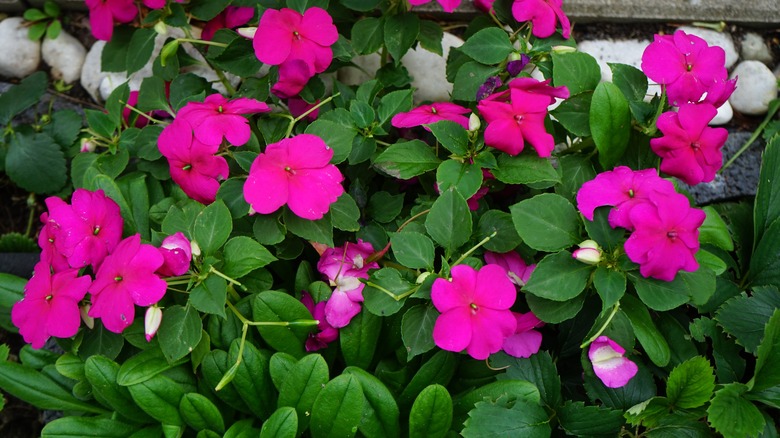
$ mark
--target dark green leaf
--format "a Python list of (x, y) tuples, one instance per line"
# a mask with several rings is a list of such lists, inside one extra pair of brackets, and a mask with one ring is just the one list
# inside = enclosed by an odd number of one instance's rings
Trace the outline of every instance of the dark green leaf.
[(139, 92), (137, 106), (141, 111), (164, 110), (169, 110), (170, 106), (166, 97), (165, 88), (165, 81), (161, 78), (156, 76), (152, 76), (143, 79)]
[(647, 77), (642, 71), (635, 67), (630, 65), (617, 63), (607, 63), (612, 72), (612, 82), (623, 94), (628, 101), (643, 101), (647, 93), (648, 85), (648, 81)]
[(342, 162), (348, 158), (352, 149), (352, 145), (356, 132), (354, 129), (345, 129), (345, 127), (337, 123), (326, 120), (317, 120), (307, 127), (305, 133), (316, 135), (324, 140), (327, 146), (331, 148), (334, 152), (331, 163), (338, 164)]
[(216, 405), (213, 404), (209, 399), (202, 395), (197, 393), (188, 393), (182, 397), (179, 407), (180, 413), (185, 423), (196, 430), (202, 430), (207, 429), (221, 433), (225, 430), (224, 420)]
[(460, 48), (461, 51), (476, 61), (485, 64), (497, 64), (505, 60), (514, 49), (506, 31), (497, 27), (488, 27), (477, 32), (469, 37), (466, 41)]
[(326, 437), (351, 437), (355, 435), (362, 418), (364, 398), (360, 384), (355, 376), (348, 374), (342, 374), (327, 383), (317, 397), (312, 408), (310, 430), (313, 438)]
[(743, 396), (747, 389), (745, 385), (737, 383), (732, 383), (725, 386), (716, 392), (707, 411), (709, 424), (718, 432), (726, 437), (734, 437), (757, 436), (764, 428), (765, 420), (754, 404), (747, 400)]
[(472, 216), (464, 197), (453, 188), (444, 192), (433, 204), (425, 222), (425, 227), (429, 235), (439, 244), (446, 249), (449, 254), (469, 240), (472, 230)]
[(443, 56), (442, 48), (443, 28), (437, 23), (430, 20), (422, 20), (420, 23), (420, 32), (418, 38), (421, 47), (433, 53)]
[(316, 220), (310, 220), (298, 217), (288, 209), (284, 209), (284, 223), (290, 232), (302, 238), (324, 244), (333, 247), (333, 227), (331, 221), (330, 215), (326, 214), (322, 219)]
[(490, 359), (490, 366), (497, 368), (506, 368), (506, 372), (499, 376), (499, 380), (517, 380), (530, 382), (538, 388), (542, 403), (551, 408), (557, 408), (561, 402), (561, 380), (555, 365), (549, 353), (545, 351), (541, 351), (526, 358), (515, 358), (503, 353), (499, 353)]
[(626, 314), (630, 321), (637, 339), (644, 348), (649, 358), (658, 366), (662, 367), (668, 365), (670, 358), (670, 350), (667, 342), (655, 326), (651, 317), (647, 309), (642, 302), (630, 295), (625, 295), (621, 300), (622, 311)]
[(615, 436), (620, 430), (625, 421), (621, 411), (617, 410), (613, 410), (598, 406), (587, 406), (582, 402), (568, 402), (555, 412), (557, 412), (561, 426), (569, 435), (578, 436)]
[(420, 304), (409, 309), (404, 315), (402, 320), (401, 331), (402, 338), (407, 351), (407, 361), (434, 348), (435, 344), (433, 338), (433, 328), (439, 313), (434, 307), (424, 304)]
[(547, 255), (538, 263), (524, 289), (528, 292), (541, 298), (557, 301), (567, 301), (579, 295), (584, 289), (593, 268), (574, 259), (569, 251), (562, 251), (557, 253)]
[(416, 286), (404, 279), (399, 271), (393, 268), (382, 268), (372, 273), (366, 286), (363, 291), (364, 303), (367, 310), (375, 315), (382, 316), (386, 316), (394, 314), (402, 308), (404, 302), (401, 296), (411, 291)]
[(129, 44), (127, 53), (126, 68), (128, 76), (144, 67), (151, 57), (155, 44), (155, 40), (158, 35), (154, 29), (148, 28), (139, 28), (134, 31)]
[(459, 68), (455, 77), (453, 88), (452, 99), (457, 100), (462, 100), (468, 102), (475, 102), (479, 87), (483, 85), (488, 78), (497, 74), (498, 70), (496, 67), (488, 66), (475, 62), (467, 62)]
[(539, 319), (548, 323), (559, 323), (573, 318), (579, 313), (583, 306), (586, 294), (581, 294), (574, 298), (566, 301), (554, 301), (538, 297), (532, 294), (527, 294), (526, 298), (530, 309)]
[(111, 41), (107, 42), (101, 54), (101, 71), (106, 72), (122, 72), (127, 70), (128, 49), (135, 29), (134, 27), (126, 26), (115, 26), (112, 34)]
[(48, 83), (47, 76), (43, 71), (38, 71), (23, 79), (19, 84), (12, 87), (5, 92), (0, 97), (0, 125), (6, 126), (12, 118), (38, 102), (46, 91)]
[(568, 131), (572, 134), (579, 137), (591, 137), (590, 122), (590, 111), (593, 94), (590, 92), (585, 92), (581, 94), (575, 95), (564, 101), (556, 108), (551, 113), (563, 126)]
[(768, 142), (761, 160), (761, 166), (754, 208), (754, 238), (755, 242), (760, 242), (764, 233), (780, 218), (780, 174), (780, 136), (775, 136), (773, 140)]
[(469, 142), (468, 133), (460, 124), (447, 120), (443, 120), (427, 125), (431, 131), (441, 145), (454, 154), (459, 155), (465, 155), (468, 151)]
[(602, 302), (602, 309), (606, 309), (612, 306), (622, 298), (626, 290), (626, 276), (622, 271), (612, 270), (600, 265), (594, 273), (593, 282), (597, 292), (601, 298)]
[(404, 206), (404, 193), (393, 195), (385, 191), (379, 191), (372, 194), (367, 206), (367, 215), (371, 217), (376, 221), (382, 223), (389, 223), (396, 219)]
[[(298, 300), (287, 294), (275, 291), (266, 291), (255, 295), (252, 301), (253, 315), (255, 321), (272, 322), (288, 322), (300, 320), (311, 320), (311, 315), (304, 305)], [(304, 343), (310, 329), (309, 327), (257, 326), (261, 337), (270, 345), (279, 351), (285, 352), (299, 358), (305, 354)]]
[(397, 399), (399, 406), (403, 409), (407, 409), (417, 397), (422, 390), (432, 384), (436, 384), (447, 385), (450, 381), (454, 374), (457, 363), (456, 357), (453, 353), (442, 350), (440, 350), (431, 357), (428, 361), (424, 363), (403, 390)]
[(200, 341), (202, 334), (202, 323), (199, 312), (193, 307), (189, 306), (184, 307), (177, 305), (169, 307), (164, 310), (162, 322), (157, 335), (161, 349), (166, 359), (170, 362), (175, 362), (187, 355), (195, 348)]
[(344, 193), (338, 198), (336, 202), (330, 205), (331, 220), (334, 227), (343, 231), (357, 231), (360, 229), (359, 220), (361, 216), (361, 212), (352, 196), (346, 193)]
[(53, 113), (51, 117), (51, 122), (43, 127), (43, 132), (47, 134), (58, 144), (65, 150), (71, 147), (76, 140), (83, 124), (83, 116), (73, 110), (63, 109)]
[(311, 354), (304, 357), (291, 368), (279, 391), (278, 407), (289, 406), (295, 408), (298, 415), (298, 429), (299, 433), (307, 428), (315, 400), (328, 381), (328, 366), (324, 359), (319, 354)]
[(545, 193), (520, 202), (510, 207), (513, 221), (518, 234), (528, 246), (538, 250), (552, 252), (577, 244), (580, 240), (579, 225), (575, 208), (562, 196), (550, 193)]
[(764, 328), (775, 309), (780, 308), (780, 293), (775, 287), (763, 287), (755, 289), (750, 297), (744, 293), (729, 300), (721, 306), (715, 318), (725, 331), (736, 338), (737, 342), (745, 348), (747, 352), (755, 354), (764, 334)]
[(776, 219), (765, 231), (757, 245), (750, 260), (749, 277), (752, 287), (764, 285), (776, 285), (780, 284), (780, 248), (780, 219)]
[(365, 55), (376, 52), (382, 45), (384, 41), (384, 18), (367, 17), (357, 21), (353, 26), (351, 32), (351, 39), (354, 50), (360, 55)]
[(8, 149), (5, 158), (5, 172), (16, 185), (28, 191), (43, 194), (54, 193), (62, 189), (66, 182), (67, 176), (66, 160), (60, 147), (49, 135), (41, 133), (16, 132), (8, 144)]
[[(116, 375), (116, 383), (122, 386), (129, 386), (143, 382), (153, 377), (158, 374), (181, 364), (185, 360), (181, 360), (171, 363), (167, 361), (161, 349), (157, 348), (151, 348), (140, 352), (125, 361), (119, 369)], [(103, 368), (107, 367), (107, 364), (99, 363)]]
[(506, 154), (502, 154), (498, 157), (497, 164), (497, 168), (491, 171), (497, 179), (508, 184), (540, 184), (551, 186), (561, 181), (560, 177), (553, 167), (548, 159), (542, 158), (532, 154), (522, 154), (515, 156), (511, 156)]
[(67, 416), (65, 417), (56, 419), (45, 426), (41, 432), (41, 438), (71, 438), (80, 437), (87, 438), (91, 437), (110, 438), (123, 438), (131, 435), (137, 428), (121, 421), (113, 419), (101, 417), (89, 417)]
[(408, 231), (406, 232), (396, 233), (391, 236), (391, 247), (396, 260), (404, 266), (413, 269), (432, 269), (434, 258), (434, 247), (432, 241), (426, 236), (420, 233)]
[(748, 384), (752, 391), (759, 391), (780, 385), (780, 370), (776, 365), (780, 359), (780, 308), (775, 310), (766, 325), (763, 339), (757, 350), (757, 358), (755, 372), (753, 379)]
[(419, 140), (408, 141), (410, 142), (397, 143), (390, 146), (378, 156), (374, 160), (373, 165), (382, 172), (390, 176), (401, 179), (409, 179), (416, 176), (437, 168), (441, 161), (436, 156), (431, 147)]
[(403, 56), (412, 46), (416, 40), (420, 30), (420, 21), (418, 16), (413, 13), (404, 13), (395, 15), (388, 15), (384, 17), (384, 42), (385, 46), (395, 62), (396, 65), (400, 63)]
[(91, 403), (87, 403), (74, 398), (70, 392), (62, 388), (58, 383), (48, 376), (29, 367), (13, 362), (3, 361), (0, 365), (0, 387), (9, 394), (41, 409), (62, 410), (95, 413), (103, 413), (103, 409)]
[(265, 418), (270, 415), (276, 396), (270, 376), (269, 353), (260, 350), (252, 344), (248, 343), (244, 345), (243, 352), (239, 362), (240, 339), (236, 339), (231, 343), (228, 358), (228, 363), (239, 363), (232, 381), (233, 386), (255, 416), (259, 418)]
[(628, 102), (617, 86), (608, 82), (600, 82), (596, 88), (592, 97), (589, 119), (590, 130), (599, 153), (599, 162), (604, 169), (611, 169), (623, 155), (628, 144), (631, 131), (631, 115), (629, 109)]
[(192, 306), (200, 312), (217, 315), (223, 318), (225, 317), (225, 310), (227, 291), (227, 284), (226, 280), (216, 275), (209, 275), (206, 279), (195, 286), (190, 293), (189, 302)]
[(369, 312), (361, 312), (353, 318), (347, 326), (339, 329), (339, 342), (344, 360), (347, 365), (366, 369), (370, 368), (381, 329), (382, 319)]
[(377, 112), (380, 125), (384, 125), (388, 121), (395, 115), (401, 112), (409, 111), (412, 107), (412, 98), (413, 94), (412, 90), (398, 90), (387, 94), (381, 98)]
[(568, 52), (562, 53), (552, 52), (553, 72), (553, 85), (558, 86), (566, 86), (572, 96), (582, 92), (595, 90), (601, 79), (601, 73), (600, 68), (596, 60), (589, 54), (582, 52)]
[(707, 359), (701, 356), (697, 356), (684, 362), (673, 369), (669, 376), (666, 389), (667, 397), (671, 405), (683, 409), (691, 409), (701, 407), (709, 401), (715, 388), (715, 378), (712, 367)]
[(437, 169), (437, 189), (442, 192), (448, 190), (453, 187), (466, 199), (471, 198), (481, 187), (483, 178), (482, 169), (477, 164), (462, 163), (455, 160), (446, 160)]
[(350, 366), (345, 369), (344, 374), (353, 375), (360, 384), (366, 402), (360, 427), (361, 433), (368, 437), (399, 437), (399, 410), (391, 392), (387, 388), (378, 378), (360, 368)]
[(478, 402), (469, 413), (469, 417), (461, 434), (466, 438), (473, 437), (490, 437), (519, 436), (531, 438), (545, 438), (551, 435), (551, 430), (547, 413), (541, 406), (519, 398), (513, 405), (507, 406), (506, 402), (502, 403)]
[(279, 407), (263, 424), (260, 434), (260, 438), (295, 438), (298, 426), (298, 418), (295, 409), (291, 407)]
[(277, 259), (264, 247), (251, 238), (244, 236), (238, 236), (229, 240), (224, 248), (225, 264), (222, 272), (226, 275), (232, 278), (239, 278), (244, 276), (254, 270), (265, 266)]
[(451, 398), (446, 388), (437, 384), (433, 384), (422, 390), (415, 400), (411, 408), (409, 422), (409, 434), (410, 438), (442, 438), (446, 436), (452, 423), (453, 407)]
[(186, 392), (180, 384), (162, 374), (158, 374), (152, 378), (143, 382), (132, 385), (128, 387), (131, 395), (136, 404), (146, 413), (158, 421), (164, 424), (178, 426), (183, 424), (182, 418), (179, 412), (179, 407), (181, 399)]
[(211, 88), (208, 82), (204, 79), (191, 73), (187, 73), (176, 76), (171, 82), (169, 100), (174, 110), (177, 111), (189, 102), (192, 101), (202, 100)]

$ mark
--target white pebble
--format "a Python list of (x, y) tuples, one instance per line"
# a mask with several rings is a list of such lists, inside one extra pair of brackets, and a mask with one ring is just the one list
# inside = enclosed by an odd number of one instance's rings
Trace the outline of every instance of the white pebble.
[(437, 102), (442, 101), (449, 101), (454, 86), (446, 79), (446, 60), (451, 48), (460, 46), (464, 43), (462, 39), (448, 32), (444, 32), (442, 42), (442, 57), (419, 46), (407, 52), (403, 57), (401, 61), (408, 71), (412, 79), (411, 85), (415, 88), (414, 97), (415, 104), (419, 104), (425, 101)]
[(51, 68), (52, 76), (56, 79), (61, 79), (66, 83), (72, 83), (80, 78), (82, 69), (86, 55), (86, 49), (76, 38), (65, 32), (61, 31), (57, 38), (53, 40), (48, 38), (44, 38), (41, 49), (43, 59)]
[(717, 109), (717, 113), (713, 120), (709, 122), (709, 125), (714, 126), (724, 125), (730, 121), (733, 117), (733, 110), (731, 106), (728, 101), (721, 106)]
[(678, 29), (682, 30), (686, 33), (695, 35), (705, 40), (709, 46), (719, 46), (725, 51), (725, 66), (728, 70), (736, 63), (739, 57), (732, 38), (730, 34), (716, 31), (710, 29), (706, 29), (690, 26), (683, 26)]
[(741, 52), (743, 60), (754, 60), (762, 62), (766, 64), (772, 64), (772, 55), (767, 44), (761, 36), (753, 32), (747, 32), (744, 36), (741, 42)]
[(777, 79), (771, 70), (765, 65), (758, 61), (744, 61), (739, 63), (732, 73), (731, 78), (738, 77), (737, 87), (729, 100), (734, 110), (744, 114), (753, 115), (761, 115), (767, 113), (769, 102), (777, 97), (778, 91)]
[(33, 73), (37, 70), (41, 58), (39, 41), (33, 41), (28, 38), (28, 28), (23, 25), (24, 21), (21, 17), (11, 17), (0, 22), (0, 66), (0, 75), (8, 77), (23, 78)]
[(101, 57), (103, 49), (106, 45), (105, 41), (99, 40), (95, 42), (87, 53), (81, 71), (81, 77), (80, 81), (82, 86), (95, 101), (100, 101), (100, 88), (102, 80), (108, 75), (101, 68)]

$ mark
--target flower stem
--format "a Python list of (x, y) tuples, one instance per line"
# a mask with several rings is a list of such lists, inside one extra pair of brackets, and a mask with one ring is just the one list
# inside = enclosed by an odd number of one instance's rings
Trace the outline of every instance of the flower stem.
[(727, 168), (746, 151), (765, 129), (768, 124), (773, 118), (775, 114), (780, 108), (780, 99), (776, 99), (771, 102), (769, 109), (765, 118), (742, 147), (726, 162), (718, 172), (721, 173)]
[(616, 314), (620, 307), (619, 300), (613, 307), (611, 312), (606, 320), (595, 334), (590, 338), (586, 341), (581, 344), (580, 349), (584, 348), (590, 344), (601, 335), (608, 326)]
[[(373, 254), (367, 259), (367, 263), (375, 262), (382, 258), (390, 248), (391, 244), (389, 241), (382, 250), (377, 252)], [(429, 213), (432, 209), (428, 209), (416, 214), (403, 223), (396, 231), (396, 233), (400, 232), (406, 226), (418, 218), (424, 215)]]
[(310, 114), (340, 95), (340, 93), (336, 93), (318, 103), (296, 118), (292, 119), (285, 134), (284, 138), (289, 138), (296, 123), (298, 122)]
[(419, 286), (414, 287), (407, 291), (399, 295), (397, 295), (383, 287), (372, 282), (368, 281), (366, 285), (374, 288), (384, 293), (393, 299), (397, 302), (411, 295), (416, 292), (419, 288)]
[[(124, 103), (125, 107), (134, 112), (140, 116), (144, 117), (150, 121), (155, 123), (158, 124), (163, 124), (163, 121), (162, 121), (151, 116), (150, 115), (143, 112), (131, 105), (126, 102), (121, 102), (120, 100), (120, 103)], [(166, 111), (170, 112), (170, 108), (166, 108)]]
[(211, 41), (202, 40), (198, 39), (190, 38), (178, 38), (177, 41), (180, 42), (187, 42), (191, 43), (209, 45), (216, 46), (224, 48), (228, 47), (228, 44)]
[(469, 256), (477, 249), (486, 243), (498, 234), (494, 231), (493, 233), (482, 240), (463, 254), (460, 258), (455, 261), (451, 266), (455, 266), (459, 264)]
[(239, 282), (224, 274), (219, 271), (212, 266), (209, 266), (209, 272), (213, 273), (218, 276), (224, 279), (230, 283), (237, 286), (243, 290), (243, 291), (247, 291), (248, 289)]

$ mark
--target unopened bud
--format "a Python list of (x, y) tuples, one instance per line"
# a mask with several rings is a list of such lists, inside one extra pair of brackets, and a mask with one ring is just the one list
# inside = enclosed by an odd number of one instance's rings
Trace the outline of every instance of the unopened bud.
[(88, 315), (88, 313), (91, 307), (91, 303), (87, 303), (79, 307), (80, 315), (82, 320), (89, 329), (94, 329), (94, 318)]
[(155, 335), (160, 326), (162, 319), (162, 309), (158, 307), (153, 305), (148, 308), (145, 314), (144, 324), (145, 328), (144, 331), (147, 342), (150, 342)]
[(426, 279), (430, 276), (431, 273), (429, 272), (424, 272), (418, 276), (415, 282), (416, 284), (420, 284), (424, 283)]
[(523, 55), (517, 52), (511, 52), (508, 57), (508, 61), (514, 61), (521, 60)]
[(96, 147), (96, 146), (92, 139), (84, 138), (81, 141), (80, 152), (83, 153), (90, 153), (95, 151)]
[(201, 255), (201, 250), (199, 246), (196, 241), (192, 240), (190, 243), (191, 247), (191, 252), (193, 257), (196, 257)]
[(471, 132), (475, 132), (479, 130), (481, 126), (481, 121), (479, 117), (475, 113), (471, 113), (469, 117), (469, 125), (468, 123), (469, 128), (468, 131)]
[(576, 52), (577, 48), (576, 47), (561, 45), (557, 45), (559, 46), (553, 46), (552, 48), (552, 52), (555, 53), (559, 53), (557, 54)]
[(168, 34), (168, 31), (167, 26), (164, 21), (159, 21), (154, 25), (153, 29), (160, 35), (164, 36)]
[(244, 27), (236, 29), (237, 33), (242, 36), (249, 39), (253, 39), (257, 30), (257, 27)]
[(574, 258), (583, 263), (592, 265), (600, 262), (602, 257), (602, 251), (597, 242), (593, 240), (586, 240), (579, 244), (579, 249), (575, 250), (572, 255)]
[(160, 62), (162, 67), (165, 67), (168, 59), (176, 54), (178, 50), (179, 46), (179, 40), (173, 40), (164, 45), (160, 53)]

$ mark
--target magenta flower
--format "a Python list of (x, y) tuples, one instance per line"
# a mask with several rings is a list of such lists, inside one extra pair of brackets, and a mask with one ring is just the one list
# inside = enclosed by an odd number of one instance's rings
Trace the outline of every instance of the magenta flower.
[(57, 197), (50, 197), (45, 200), (49, 211), (48, 221), (57, 224), (48, 230), (52, 231), (58, 229), (55, 236), (51, 235), (47, 237), (54, 237), (57, 250), (66, 257), (70, 266), (74, 268), (81, 268), (91, 264), (94, 270), (114, 248), (121, 239), (123, 224), (119, 207), (114, 201), (106, 196), (102, 190), (94, 192), (83, 189), (78, 189), (73, 193), (70, 206)]
[[(313, 104), (308, 103), (303, 99), (297, 96), (293, 96), (288, 99), (287, 104), (289, 110), (291, 115), (296, 118), (302, 115), (311, 109), (317, 104), (319, 103), (319, 99)], [(313, 111), (304, 118), (309, 121), (313, 121), (317, 119), (319, 112), (319, 108)]]
[[(130, 110), (129, 106), (136, 106), (138, 101), (139, 91), (130, 91), (126, 106), (122, 109), (122, 117), (125, 123), (129, 125), (131, 117), (136, 114)], [(133, 126), (137, 128), (141, 128), (145, 127), (149, 123), (149, 119), (145, 117), (140, 115), (136, 115), (135, 122)]]
[(92, 279), (88, 276), (78, 276), (78, 269), (72, 269), (52, 274), (49, 267), (46, 263), (40, 262), (35, 267), (33, 276), (25, 286), (24, 297), (11, 308), (11, 320), (25, 340), (35, 349), (42, 348), (49, 337), (69, 338), (76, 334), (80, 325), (79, 303), (86, 294)]
[(611, 171), (603, 172), (594, 179), (583, 184), (577, 195), (577, 203), (579, 211), (589, 220), (593, 220), (595, 209), (602, 206), (614, 206), (609, 215), (609, 222), (612, 227), (621, 227), (631, 230), (635, 229), (629, 217), (632, 207), (647, 202), (651, 193), (655, 192), (669, 196), (676, 195), (674, 185), (670, 182), (660, 178), (654, 169), (649, 169), (634, 171), (625, 166), (618, 166)]
[(328, 12), (318, 7), (313, 7), (306, 10), (303, 15), (293, 9), (285, 8), (280, 10), (268, 9), (263, 13), (253, 40), (253, 44), (256, 56), (261, 62), (271, 65), (278, 65), (294, 60), (300, 60), (306, 63), (314, 73), (320, 73), (326, 70), (331, 63), (333, 55), (331, 47), (338, 39), (338, 32)]
[(707, 103), (695, 104), (686, 103), (681, 106), (678, 112), (667, 112), (660, 115), (657, 121), (657, 127), (665, 135), (650, 140), (651, 149), (662, 158), (660, 168), (663, 172), (677, 177), (689, 185), (712, 181), (722, 165), (722, 156), (721, 149), (727, 140), (728, 134), (727, 130), (723, 128), (712, 128), (707, 125), (717, 114), (715, 107)]
[(279, 65), (279, 79), (271, 88), (271, 92), (278, 97), (283, 98), (290, 98), (299, 94), (305, 86), (314, 73), (310, 66), (301, 60), (292, 60)]
[(618, 388), (626, 385), (630, 379), (634, 377), (638, 371), (637, 365), (630, 360), (624, 357), (625, 349), (615, 342), (606, 336), (600, 336), (590, 344), (588, 355), (593, 367), (594, 372), (606, 387), (613, 388)]
[(570, 93), (566, 86), (560, 86), (554, 87), (549, 85), (551, 81), (550, 79), (541, 81), (528, 77), (521, 77), (511, 80), (508, 84), (510, 90), (517, 90), (529, 93), (548, 96), (549, 98), (549, 106), (556, 102), (556, 98), (563, 99), (569, 99)]
[(243, 115), (261, 112), (269, 112), (270, 108), (263, 102), (248, 98), (237, 98), (230, 101), (220, 94), (211, 94), (202, 102), (189, 102), (179, 110), (176, 119), (184, 119), (193, 127), (195, 138), (206, 145), (221, 145), (223, 137), (232, 145), (241, 146), (249, 140), (251, 133), (248, 121)]
[[(436, 0), (441, 6), (444, 11), (448, 13), (452, 13), (460, 4), (462, 0)], [(409, 2), (412, 6), (416, 6), (428, 3), (433, 0), (409, 0)]]
[(59, 239), (60, 229), (57, 223), (48, 220), (49, 214), (45, 211), (40, 218), (41, 222), (44, 224), (39, 234), (38, 240), (38, 244), (41, 250), (40, 262), (50, 267), (51, 272), (55, 273), (70, 269), (67, 259), (57, 248), (57, 239)]
[(678, 194), (671, 196), (655, 193), (651, 193), (647, 202), (636, 205), (631, 209), (630, 219), (635, 229), (624, 245), (626, 254), (630, 260), (640, 265), (640, 273), (645, 277), (650, 277), (665, 281), (672, 281), (679, 270), (692, 272), (697, 270), (699, 266), (694, 256), (699, 248), (699, 229), (706, 216), (702, 210), (690, 208), (689, 202), (685, 196)]
[(702, 96), (706, 92), (718, 81), (725, 81), (728, 75), (725, 65), (725, 53), (722, 48), (715, 46), (711, 47), (702, 39), (694, 35), (690, 35), (681, 30), (677, 30), (673, 36), (665, 35), (655, 35), (654, 40), (645, 50), (642, 57), (642, 70), (652, 80), (665, 86), (670, 104), (678, 105), (689, 102), (698, 102)]
[(439, 278), (434, 281), (431, 296), (434, 305), (441, 314), (435, 322), (433, 336), (435, 344), (444, 350), (458, 352), (465, 349), (470, 356), (479, 360), (486, 359), (489, 355), (500, 351), (506, 338), (514, 334), (517, 326), (517, 321), (509, 308), (515, 303), (517, 291), (501, 266), (487, 264), (478, 271), (467, 265), (456, 265), (451, 270), (452, 280)]
[(711, 85), (703, 97), (700, 102), (708, 103), (717, 108), (721, 107), (730, 97), (736, 88), (737, 78), (729, 80), (725, 79), (720, 80), (716, 80), (712, 86)]
[(474, 0), (474, 5), (480, 10), (488, 14), (493, 7), (495, 0)]
[(310, 352), (322, 349), (327, 348), (328, 344), (338, 339), (338, 330), (330, 325), (326, 319), (325, 312), (326, 302), (319, 302), (315, 304), (310, 294), (303, 291), (301, 301), (312, 315), (314, 319), (318, 320), (317, 331), (309, 334), (305, 344), (306, 351)]
[(178, 232), (163, 239), (159, 251), (164, 259), (163, 265), (158, 269), (157, 273), (162, 276), (179, 276), (185, 274), (189, 269), (192, 258), (191, 243), (182, 232)]
[(164, 128), (158, 139), (158, 147), (162, 155), (168, 159), (171, 177), (190, 198), (207, 205), (215, 200), (219, 185), (218, 179), (224, 179), (228, 177), (229, 170), (228, 165), (224, 157), (214, 155), (219, 149), (219, 145), (210, 145), (203, 143), (193, 136), (192, 128), (186, 120), (177, 118), (174, 122)]
[(522, 313), (512, 312), (517, 322), (517, 326), (515, 333), (506, 338), (501, 349), (510, 356), (522, 358), (527, 358), (539, 351), (542, 340), (542, 334), (534, 329), (543, 326), (545, 323), (538, 319), (532, 312)]
[(344, 192), (341, 182), (344, 178), (338, 168), (329, 162), (333, 155), (333, 151), (320, 137), (310, 134), (302, 134), (268, 145), (263, 153), (259, 154), (253, 163), (243, 190), (245, 199), (256, 213), (269, 214), (286, 204), (294, 214), (302, 218), (313, 220), (321, 219), (331, 206)]
[(534, 148), (540, 157), (549, 157), (554, 147), (554, 138), (545, 130), (544, 123), (551, 97), (540, 93), (529, 93), (516, 88), (511, 88), (511, 82), (509, 93), (505, 92), (495, 94), (479, 102), (477, 106), (479, 112), (485, 118), (487, 125), (485, 132), (485, 143), (510, 155), (518, 155), (524, 148), (526, 140)]
[(134, 321), (135, 313), (134, 305), (145, 307), (155, 304), (164, 296), (168, 284), (154, 273), (165, 263), (163, 257), (153, 245), (141, 244), (140, 234), (136, 234), (122, 240), (101, 265), (89, 290), (92, 296), (92, 305), (88, 314), (94, 318), (101, 318), (106, 329), (119, 334)]
[(512, 7), (512, 14), (515, 19), (520, 22), (530, 21), (533, 27), (532, 31), (533, 35), (539, 38), (546, 38), (554, 34), (556, 29), (557, 23), (560, 22), (562, 30), (562, 34), (565, 39), (569, 39), (571, 27), (569, 19), (562, 10), (562, 0), (514, 0)]
[(459, 105), (447, 102), (440, 102), (427, 105), (422, 105), (408, 112), (396, 114), (391, 120), (391, 125), (397, 128), (408, 128), (427, 125), (444, 120), (448, 120), (460, 124), (464, 129), (468, 130), (468, 117), (463, 115), (469, 113), (470, 110)]
[(335, 287), (334, 291), (324, 308), (325, 317), (329, 325), (336, 328), (340, 328), (348, 325), (352, 318), (359, 313), (361, 308), (360, 304), (363, 300), (362, 291), (365, 285), (359, 279), (369, 279), (368, 270), (380, 268), (376, 262), (368, 262), (369, 257), (373, 254), (374, 250), (370, 243), (358, 239), (358, 243), (345, 243), (343, 247), (329, 248), (323, 252), (317, 266), (318, 271), (322, 273), (328, 279), (331, 286)]
[(160, 9), (164, 7), (166, 3), (166, 0), (142, 0), (142, 3), (147, 7), (151, 9)]
[(500, 266), (504, 269), (511, 282), (520, 287), (524, 286), (527, 282), (536, 266), (536, 264), (527, 265), (517, 252), (512, 251), (505, 253), (498, 253), (490, 251), (485, 251), (484, 256), (486, 263)]
[(255, 9), (251, 7), (228, 6), (227, 8), (205, 24), (201, 34), (201, 39), (210, 41), (213, 37), (217, 30), (225, 28), (232, 29), (242, 26), (249, 22), (254, 16)]
[(101, 40), (110, 41), (113, 33), (114, 23), (115, 20), (121, 23), (127, 23), (134, 20), (138, 12), (137, 7), (132, 0), (84, 0), (89, 10), (89, 15), (91, 30), (94, 37)]

